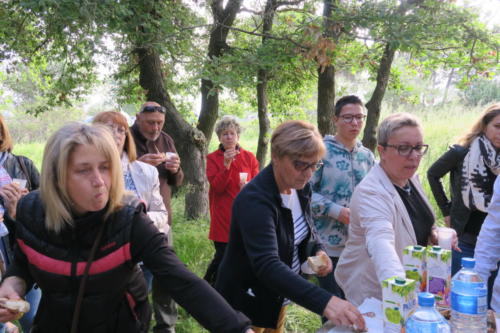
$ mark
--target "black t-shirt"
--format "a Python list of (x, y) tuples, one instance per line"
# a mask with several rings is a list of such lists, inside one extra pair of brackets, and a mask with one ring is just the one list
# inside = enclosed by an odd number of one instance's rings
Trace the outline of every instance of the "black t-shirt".
[(428, 206), (425, 203), (413, 184), (410, 181), (409, 184), (404, 188), (394, 185), (406, 208), (413, 226), (415, 232), (418, 245), (424, 246), (428, 246), (428, 239), (431, 233), (432, 227), (434, 224), (434, 217)]

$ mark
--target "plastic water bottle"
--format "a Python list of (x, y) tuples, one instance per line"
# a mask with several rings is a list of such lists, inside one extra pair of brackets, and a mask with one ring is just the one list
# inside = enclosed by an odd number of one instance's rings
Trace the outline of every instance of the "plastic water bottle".
[(452, 332), (461, 333), (474, 333), (479, 332), (483, 333), (487, 331), (487, 287), (478, 274), (474, 271), (475, 259), (471, 258), (461, 258), (462, 269), (452, 278), (451, 295), (451, 320)]
[(450, 327), (443, 316), (435, 309), (434, 304), (435, 300), (433, 294), (425, 292), (418, 293), (418, 306), (414, 313), (408, 319), (405, 326), (406, 333), (450, 333), (451, 331)]

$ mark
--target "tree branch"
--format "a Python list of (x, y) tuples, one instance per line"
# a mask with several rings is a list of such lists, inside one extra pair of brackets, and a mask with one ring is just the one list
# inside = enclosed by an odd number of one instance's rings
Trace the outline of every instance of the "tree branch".
[(280, 37), (269, 34), (256, 33), (256, 32), (249, 31), (242, 29), (230, 26), (227, 26), (221, 23), (218, 23), (222, 26), (230, 30), (232, 30), (259, 37), (265, 37), (271, 39), (285, 41), (287, 41), (303, 49), (309, 49), (309, 47), (301, 44), (288, 37)]
[(284, 6), (292, 6), (301, 4), (305, 0), (298, 0), (296, 1), (285, 1), (277, 2), (277, 6), (275, 7)]

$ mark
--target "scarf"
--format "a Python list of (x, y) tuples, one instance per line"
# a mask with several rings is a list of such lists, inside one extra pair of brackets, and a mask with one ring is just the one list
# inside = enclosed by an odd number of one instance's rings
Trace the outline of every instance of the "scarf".
[(472, 141), (468, 152), (463, 161), (461, 190), (463, 201), (466, 207), (472, 210), (478, 210), (483, 212), (487, 212), (487, 208), (492, 197), (492, 187), (486, 186), (489, 182), (487, 181), (488, 177), (487, 168), (495, 175), (500, 174), (500, 154), (497, 154), (496, 148), (492, 144), (484, 135), (480, 135)]

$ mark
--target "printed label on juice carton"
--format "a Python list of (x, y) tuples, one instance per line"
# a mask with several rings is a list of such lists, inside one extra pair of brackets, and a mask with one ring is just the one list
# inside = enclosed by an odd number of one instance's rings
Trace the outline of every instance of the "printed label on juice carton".
[(416, 281), (416, 292), (422, 291), (420, 292), (426, 291), (427, 282), (426, 259), (426, 248), (422, 246), (415, 245), (406, 247), (403, 251), (403, 266), (405, 270), (406, 274), (406, 278), (408, 278)]
[(397, 333), (404, 332), (404, 325), (416, 306), (416, 280), (408, 279), (397, 277), (393, 277), (383, 281), (382, 284), (383, 304), (384, 324), (384, 333)]
[(436, 306), (442, 308), (448, 308), (450, 304), (451, 274), (451, 251), (442, 249), (438, 246), (428, 246), (427, 249), (426, 259), (427, 263), (427, 282), (428, 292), (429, 292), (435, 295)]

